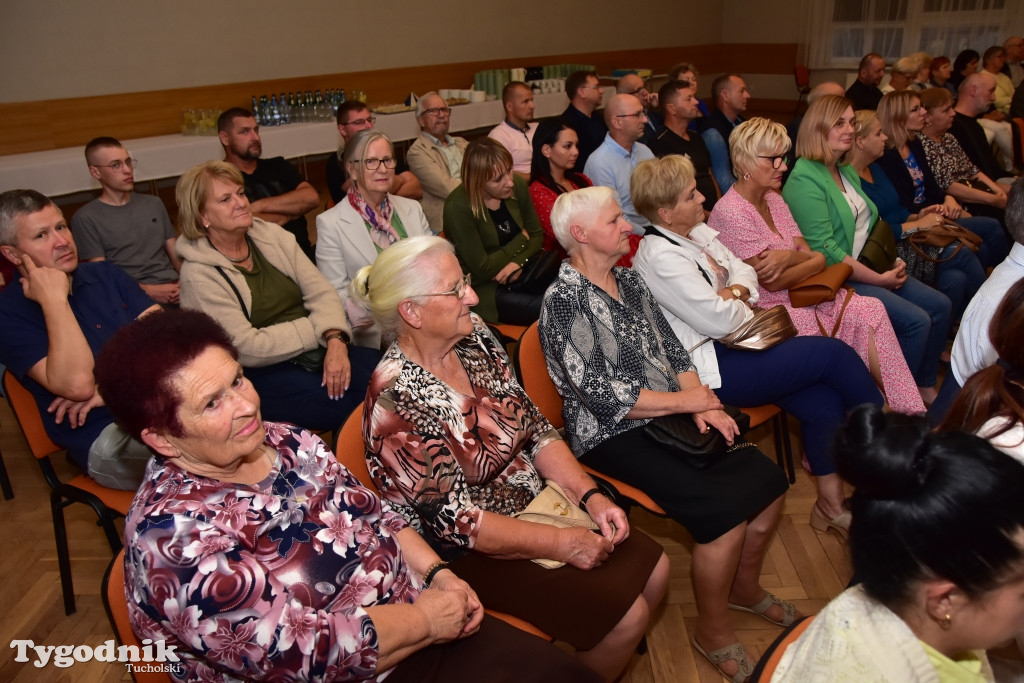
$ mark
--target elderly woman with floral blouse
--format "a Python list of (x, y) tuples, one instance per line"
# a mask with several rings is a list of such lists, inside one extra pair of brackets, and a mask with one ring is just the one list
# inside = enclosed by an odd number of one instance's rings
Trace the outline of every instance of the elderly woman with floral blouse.
[(123, 427), (156, 452), (125, 521), (125, 583), (133, 632), (177, 650), (169, 680), (220, 683), (231, 681), (405, 681), (551, 680), (594, 681), (590, 671), (545, 642), (486, 617), (475, 591), (451, 570), (405, 521), (347, 471), (316, 435), (295, 426), (261, 421), (260, 397), (243, 373), (229, 335), (210, 316), (190, 310), (154, 314), (119, 330), (97, 359), (96, 374), (102, 396)]
[[(385, 333), (393, 332), (396, 338), (372, 376), (363, 420), (369, 470), (383, 496), (417, 528), (459, 575), (468, 581), (489, 606), (529, 621), (545, 632), (576, 647), (576, 656), (610, 682), (621, 673), (646, 627), (651, 610), (660, 602), (666, 589), (668, 560), (657, 543), (639, 532), (631, 533), (625, 513), (597, 489), (560, 437), (517, 383), (504, 351), (471, 308), (479, 301), (450, 244), (441, 238), (421, 237), (397, 242), (358, 274), (351, 287), (354, 296), (373, 313)], [(560, 485), (569, 501), (582, 507), (599, 527), (597, 534), (585, 528), (560, 528), (514, 518), (540, 494), (546, 480)], [(565, 563), (556, 569), (543, 568), (531, 559)]]

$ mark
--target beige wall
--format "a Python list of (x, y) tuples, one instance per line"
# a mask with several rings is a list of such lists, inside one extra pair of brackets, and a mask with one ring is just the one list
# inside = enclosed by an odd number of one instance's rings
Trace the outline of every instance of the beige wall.
[[(75, 3), (64, 0), (6, 0), (0, 34), (0, 102), (16, 102), (168, 89), (279, 78), (512, 57), (713, 43), (724, 41), (722, 16), (738, 2), (655, 0), (632, 6), (617, 0), (519, 0), (511, 4), (471, 0), (307, 0), (299, 3), (286, 0), (181, 0), (159, 3), (136, 0), (99, 0)], [(796, 42), (794, 38), (753, 31), (749, 41)], [(657, 16), (680, 17), (674, 21), (657, 21)]]

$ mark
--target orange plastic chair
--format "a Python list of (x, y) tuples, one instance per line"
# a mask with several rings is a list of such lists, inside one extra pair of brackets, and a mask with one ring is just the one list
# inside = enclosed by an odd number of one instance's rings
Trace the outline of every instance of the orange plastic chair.
[(49, 457), (64, 450), (50, 439), (46, 432), (34, 397), (9, 371), (5, 371), (2, 380), (4, 392), (32, 453), (41, 468), (44, 478), (51, 488), (51, 506), (65, 611), (68, 616), (75, 612), (75, 602), (64, 513), (64, 508), (75, 503), (83, 503), (92, 507), (98, 518), (97, 523), (103, 528), (112, 551), (116, 553), (122, 548), (122, 539), (115, 526), (115, 519), (125, 516), (134, 497), (135, 491), (110, 489), (99, 484), (85, 474), (81, 474), (66, 482), (60, 482)]
[[(125, 590), (124, 561), (124, 551), (122, 548), (114, 557), (103, 576), (101, 596), (107, 616), (119, 645), (133, 646), (141, 652), (142, 645), (132, 628), (128, 615), (127, 598)], [(133, 671), (132, 675), (136, 683), (166, 683), (174, 680), (169, 673), (138, 671)]]
[[(515, 358), (516, 369), (523, 387), (530, 398), (542, 413), (556, 429), (563, 427), (562, 400), (547, 371), (546, 363), (540, 341), (537, 322), (529, 326), (520, 339)], [(586, 472), (593, 477), (608, 484), (614, 499), (627, 513), (634, 503), (654, 514), (663, 517), (668, 514), (642, 490), (581, 464)]]
[[(349, 469), (363, 485), (375, 493), (379, 493), (369, 473), (365, 458), (365, 446), (362, 434), (362, 423), (365, 404), (361, 404), (347, 419), (338, 434), (336, 458), (342, 464)], [(530, 623), (512, 615), (484, 608), (486, 613), (526, 632), (549, 641), (554, 639)]]
[(768, 682), (772, 678), (787, 648), (800, 637), (814, 619), (814, 614), (796, 621), (784, 630), (763, 654), (747, 682), (750, 683)]

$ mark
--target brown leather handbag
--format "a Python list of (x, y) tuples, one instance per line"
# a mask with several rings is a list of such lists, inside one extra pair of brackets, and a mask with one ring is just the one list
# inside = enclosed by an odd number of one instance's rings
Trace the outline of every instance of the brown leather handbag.
[(844, 263), (836, 263), (794, 285), (789, 288), (789, 295), (792, 306), (799, 307), (815, 306), (820, 303), (833, 300), (852, 273), (852, 267)]

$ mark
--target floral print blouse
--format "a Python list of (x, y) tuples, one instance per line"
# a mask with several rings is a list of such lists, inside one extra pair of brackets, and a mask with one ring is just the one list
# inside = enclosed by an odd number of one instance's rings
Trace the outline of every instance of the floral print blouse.
[(972, 179), (979, 174), (979, 170), (969, 159), (958, 141), (952, 134), (947, 132), (943, 136), (941, 142), (936, 142), (927, 136), (920, 134), (919, 139), (925, 152), (926, 161), (931, 169), (938, 185), (944, 193), (953, 183), (966, 179)]
[(138, 637), (166, 641), (181, 659), (174, 680), (227, 682), (236, 678), (287, 681), (379, 680), (377, 632), (364, 608), (380, 604), (413, 602), (423, 588), (420, 578), (409, 569), (395, 536), (407, 523), (349, 473), (315, 434), (286, 425), (266, 422), (267, 444), (279, 454), (267, 479), (255, 485), (239, 485), (187, 473), (169, 460), (154, 458), (126, 519), (125, 583), (131, 622)]
[(688, 354), (678, 340), (655, 299), (639, 275), (632, 270), (618, 267), (612, 269), (618, 285), (618, 301), (593, 283), (564, 261), (557, 280), (547, 291), (539, 321), (539, 332), (549, 372), (563, 400), (563, 414), (571, 448), (580, 457), (607, 439), (644, 424), (649, 420), (625, 419), (639, 397), (641, 389), (668, 392), (679, 390), (677, 374), (695, 369)]
[(473, 314), (474, 332), (457, 343), (453, 350), (468, 374), (474, 394), (462, 394), (405, 356), (397, 342), (388, 349), (372, 376), (367, 393), (363, 428), (369, 471), (382, 496), (409, 521), (444, 558), (454, 558), (475, 544), (484, 510), (510, 516), (524, 509), (542, 489), (542, 480), (533, 463), (540, 449), (561, 437), (525, 393), (511, 371), (506, 354), (479, 317)]

